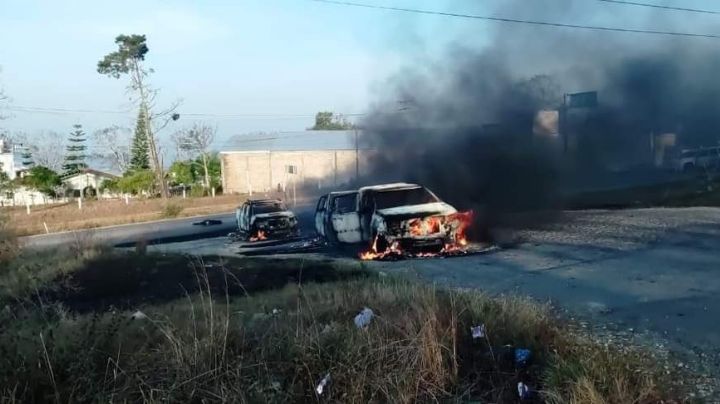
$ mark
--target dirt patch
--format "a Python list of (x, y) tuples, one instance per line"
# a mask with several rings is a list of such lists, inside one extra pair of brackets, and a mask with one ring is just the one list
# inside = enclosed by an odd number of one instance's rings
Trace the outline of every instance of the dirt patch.
[(255, 292), (283, 287), (289, 283), (329, 282), (367, 276), (360, 268), (353, 269), (341, 268), (331, 262), (284, 259), (242, 258), (208, 258), (158, 254), (142, 255), (128, 253), (101, 257), (88, 261), (84, 267), (57, 280), (56, 284), (67, 285), (58, 290), (44, 292), (43, 300), (59, 302), (74, 311), (81, 312), (134, 308), (140, 305), (162, 303), (181, 298), (198, 291), (200, 284), (205, 289), (209, 288), (212, 294), (220, 298), (226, 295), (248, 295)]

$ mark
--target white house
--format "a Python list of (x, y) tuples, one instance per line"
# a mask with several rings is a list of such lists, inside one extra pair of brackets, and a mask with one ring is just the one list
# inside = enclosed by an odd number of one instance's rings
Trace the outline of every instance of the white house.
[(119, 178), (116, 175), (92, 169), (84, 169), (77, 173), (62, 177), (62, 181), (67, 190), (72, 190), (75, 197), (83, 194), (83, 190), (91, 190), (95, 192), (100, 196), (99, 191), (104, 181)]
[(0, 171), (6, 173), (10, 179), (14, 179), (16, 176), (16, 170), (13, 151), (12, 146), (7, 140), (0, 138)]

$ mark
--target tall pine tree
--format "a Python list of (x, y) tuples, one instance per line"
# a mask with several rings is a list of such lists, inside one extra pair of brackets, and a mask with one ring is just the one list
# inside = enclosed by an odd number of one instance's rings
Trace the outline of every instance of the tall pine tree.
[(22, 146), (20, 154), (21, 162), (23, 168), (28, 169), (32, 168), (35, 165), (31, 149), (27, 146)]
[(63, 167), (65, 174), (73, 174), (88, 168), (87, 164), (85, 163), (87, 146), (85, 144), (87, 137), (80, 124), (73, 125), (74, 130), (70, 134), (68, 138), (68, 144), (66, 148), (66, 155)]
[(140, 110), (137, 121), (134, 135), (131, 147), (130, 171), (139, 170), (145, 170), (150, 168), (149, 147), (146, 125), (147, 120), (145, 108), (140, 108)]

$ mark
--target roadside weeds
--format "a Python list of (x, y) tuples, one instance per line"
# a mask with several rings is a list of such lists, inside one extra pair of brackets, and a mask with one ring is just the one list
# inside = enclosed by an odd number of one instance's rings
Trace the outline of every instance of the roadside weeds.
[[(517, 384), (522, 381), (537, 393), (526, 402), (577, 403), (650, 403), (675, 397), (676, 393), (665, 389), (665, 378), (640, 350), (621, 351), (597, 343), (579, 332), (570, 332), (548, 307), (519, 297), (493, 297), (474, 291), (454, 291), (394, 278), (355, 272), (357, 268), (334, 268), (351, 276), (316, 281), (322, 272), (313, 272), (310, 264), (301, 260), (285, 262), (293, 270), (275, 277), (272, 289), (253, 289), (252, 278), (278, 272), (271, 262), (261, 271), (262, 261), (212, 262), (206, 259), (188, 258), (195, 287), (170, 300), (80, 314), (51, 299), (37, 300), (44, 289), (74, 288), (72, 274), (80, 274), (88, 262), (109, 262), (100, 250), (95, 258), (78, 257), (80, 265), (53, 272), (36, 267), (33, 285), (8, 289), (22, 303), (0, 313), (0, 383), (3, 400), (46, 402), (55, 401), (162, 401), (305, 402), (309, 401), (364, 402), (396, 402), (463, 401), (518, 402)], [(373, 308), (373, 320), (362, 330), (352, 320), (363, 307)], [(514, 360), (514, 348), (530, 349), (532, 360), (520, 367)], [(473, 339), (469, 328), (484, 324), (488, 340)], [(130, 278), (138, 290), (146, 278)], [(132, 264), (140, 266), (154, 257), (146, 256)], [(330, 374), (320, 394), (314, 389)], [(68, 285), (54, 285), (51, 274)], [(149, 267), (137, 272), (163, 271)]]

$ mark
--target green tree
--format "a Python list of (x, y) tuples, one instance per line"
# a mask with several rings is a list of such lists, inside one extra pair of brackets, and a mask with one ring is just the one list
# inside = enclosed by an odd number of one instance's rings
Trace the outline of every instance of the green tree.
[(146, 127), (148, 121), (145, 109), (141, 108), (139, 112), (134, 135), (131, 145), (130, 170), (146, 170), (150, 168), (150, 153), (148, 139), (147, 135), (148, 131)]
[(32, 151), (29, 147), (23, 146), (20, 153), (21, 163), (23, 167), (24, 168), (28, 169), (34, 166), (35, 164)]
[(76, 173), (88, 167), (86, 163), (85, 164), (87, 146), (84, 144), (87, 140), (87, 136), (80, 124), (76, 124), (73, 126), (74, 130), (70, 134), (68, 138), (68, 144), (66, 148), (66, 154), (63, 169), (66, 174), (71, 174)]
[(210, 186), (214, 188), (220, 187), (222, 183), (221, 178), (221, 163), (219, 155), (216, 153), (209, 156), (207, 164)]
[(196, 170), (194, 169), (192, 161), (186, 160), (188, 161), (176, 161), (170, 166), (169, 171), (170, 176), (172, 184), (177, 185), (181, 184), (190, 186), (197, 182)]
[(38, 165), (31, 168), (25, 177), (21, 179), (21, 184), (33, 189), (37, 190), (49, 196), (54, 197), (56, 196), (56, 188), (62, 184), (58, 173), (47, 167)]
[[(148, 145), (150, 161), (150, 165), (155, 171), (156, 181), (160, 184), (162, 197), (167, 198), (168, 194), (162, 166), (159, 160), (156, 144), (152, 129), (150, 106), (154, 93), (145, 81), (153, 69), (146, 69), (143, 65), (148, 49), (145, 35), (120, 35), (116, 37), (115, 42), (118, 46), (118, 50), (105, 55), (97, 64), (97, 72), (117, 79), (124, 75), (128, 75), (131, 79), (129, 88), (137, 93), (139, 100), (140, 115), (144, 121), (145, 138)], [(174, 113), (172, 119), (177, 119)]]
[(325, 111), (323, 112), (317, 112), (315, 119), (315, 125), (309, 129), (314, 130), (349, 130), (354, 128), (353, 124), (349, 122), (346, 118), (341, 115), (337, 114), (337, 115), (332, 112)]
[[(0, 171), (0, 193), (4, 194), (6, 193), (10, 193), (14, 192), (15, 188), (15, 182), (10, 179), (8, 175), (4, 171)], [(5, 196), (4, 195), (0, 195), (0, 199)]]
[(117, 188), (120, 192), (132, 194), (141, 194), (145, 192), (153, 194), (156, 187), (156, 179), (153, 171), (147, 170), (139, 170), (127, 174), (117, 181)]

